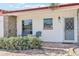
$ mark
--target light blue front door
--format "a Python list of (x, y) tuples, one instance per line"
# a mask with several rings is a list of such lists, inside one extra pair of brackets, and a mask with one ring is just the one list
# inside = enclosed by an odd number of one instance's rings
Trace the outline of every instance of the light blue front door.
[(65, 40), (74, 40), (74, 18), (73, 17), (71, 18), (65, 18)]

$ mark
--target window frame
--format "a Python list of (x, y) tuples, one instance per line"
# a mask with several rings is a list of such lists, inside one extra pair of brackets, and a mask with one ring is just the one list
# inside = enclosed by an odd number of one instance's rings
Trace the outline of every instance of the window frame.
[[(46, 30), (52, 30), (53, 28), (53, 18), (44, 18), (43, 21), (43, 29)], [(50, 27), (47, 28), (45, 24), (45, 20), (51, 20), (51, 22), (52, 22)]]
[[(22, 20), (22, 32), (22, 36), (24, 36), (26, 35), (23, 35), (23, 32), (27, 29), (27, 31), (28, 31), (32, 32), (30, 34), (34, 34), (33, 33), (32, 29), (33, 31), (33, 25), (32, 27), (33, 23), (33, 22), (32, 19), (26, 19), (24, 20)], [(30, 29), (31, 28), (25, 28), (25, 26), (31, 26), (28, 24), (27, 25), (24, 23), (25, 21), (29, 22), (29, 20), (32, 22), (31, 24), (32, 28)]]

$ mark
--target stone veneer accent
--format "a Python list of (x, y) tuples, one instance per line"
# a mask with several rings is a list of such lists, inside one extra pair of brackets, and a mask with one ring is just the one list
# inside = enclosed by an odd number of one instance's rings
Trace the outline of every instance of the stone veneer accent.
[(4, 37), (16, 36), (17, 32), (16, 25), (16, 16), (4, 16)]

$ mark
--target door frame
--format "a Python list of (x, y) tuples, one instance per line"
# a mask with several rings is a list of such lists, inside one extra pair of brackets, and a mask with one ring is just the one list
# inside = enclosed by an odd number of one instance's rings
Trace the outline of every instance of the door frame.
[[(75, 41), (75, 17), (65, 17), (63, 18), (64, 22), (63, 20), (64, 24), (64, 38), (63, 42), (66, 43), (74, 43)], [(66, 38), (65, 33), (65, 18), (74, 18), (74, 40), (66, 40), (66, 39), (65, 36)]]

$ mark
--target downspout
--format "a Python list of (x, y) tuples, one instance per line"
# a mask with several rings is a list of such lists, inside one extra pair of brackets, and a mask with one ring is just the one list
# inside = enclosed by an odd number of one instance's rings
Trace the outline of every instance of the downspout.
[(79, 15), (79, 9), (77, 9), (77, 40), (79, 44), (79, 38), (78, 29), (79, 31), (78, 26), (78, 22), (79, 18), (78, 13)]
[(78, 8), (77, 10), (77, 20), (78, 18)]

